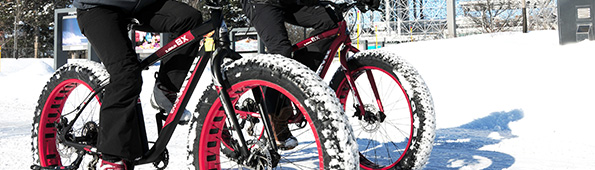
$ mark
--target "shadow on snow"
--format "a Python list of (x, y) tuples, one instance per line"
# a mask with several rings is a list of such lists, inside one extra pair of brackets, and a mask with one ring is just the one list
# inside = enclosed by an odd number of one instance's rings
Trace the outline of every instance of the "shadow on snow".
[(454, 128), (438, 129), (436, 133), (436, 138), (434, 147), (428, 163), (425, 169), (458, 169), (464, 166), (482, 164), (475, 168), (488, 169), (500, 169), (509, 168), (515, 161), (514, 157), (505, 153), (494, 151), (479, 150), (485, 146), (499, 143), (505, 139), (515, 138), (516, 136), (512, 135), (511, 130), (508, 125), (510, 122), (517, 121), (523, 118), (523, 111), (518, 109), (507, 112), (495, 112), (486, 117), (478, 119), (466, 124)]

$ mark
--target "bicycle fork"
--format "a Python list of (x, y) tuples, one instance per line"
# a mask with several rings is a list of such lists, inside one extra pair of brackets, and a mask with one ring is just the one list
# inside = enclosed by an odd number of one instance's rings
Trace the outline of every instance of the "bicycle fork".
[[(234, 107), (230, 97), (228, 93), (231, 88), (230, 84), (225, 77), (224, 73), (221, 71), (221, 67), (223, 60), (224, 56), (233, 55), (233, 53), (225, 49), (215, 50), (214, 54), (215, 54), (211, 61), (212, 65), (212, 71), (213, 81), (219, 93), (219, 97), (220, 99), (226, 115), (231, 121), (233, 129), (234, 129), (239, 139), (240, 147), (240, 156), (238, 160), (238, 163), (246, 162), (248, 166), (254, 166), (250, 163), (252, 159), (255, 159), (254, 154), (249, 151), (248, 146), (243, 133), (238, 119), (236, 115)], [(274, 134), (266, 108), (262, 91), (259, 87), (252, 89), (253, 94), (259, 107), (260, 114), (263, 119), (266, 132), (271, 139), (274, 139)], [(277, 150), (276, 140), (269, 140), (269, 145), (273, 148), (271, 148), (275, 153)], [(272, 161), (276, 162), (275, 160)]]
[[(346, 78), (350, 87), (350, 89), (353, 94), (354, 102), (356, 102), (354, 106), (357, 110), (353, 116), (358, 117), (358, 119), (370, 120), (370, 116), (374, 115), (374, 113), (368, 113), (365, 108), (364, 104), (358, 89), (356, 86), (352, 72), (348, 66), (346, 57), (339, 57), (340, 63)], [(378, 90), (374, 77), (371, 70), (366, 69), (365, 72), (369, 82), (375, 98), (379, 111), (378, 115), (381, 122), (385, 120), (383, 117), (387, 117), (384, 114), (384, 109)], [(345, 49), (339, 51), (340, 56), (347, 56), (347, 51), (351, 51), (355, 53), (360, 52), (357, 49), (349, 44)]]

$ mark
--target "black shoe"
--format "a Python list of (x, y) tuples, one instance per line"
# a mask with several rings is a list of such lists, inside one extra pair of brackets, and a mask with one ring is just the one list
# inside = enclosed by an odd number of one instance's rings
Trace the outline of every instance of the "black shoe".
[[(159, 81), (156, 81), (155, 84), (150, 102), (152, 107), (156, 109), (164, 111), (166, 115), (170, 112), (177, 97), (177, 93), (173, 91), (168, 90), (167, 88), (163, 87)], [(184, 112), (180, 120), (179, 124), (185, 125), (186, 124), (190, 121), (192, 117), (192, 113), (184, 108)]]

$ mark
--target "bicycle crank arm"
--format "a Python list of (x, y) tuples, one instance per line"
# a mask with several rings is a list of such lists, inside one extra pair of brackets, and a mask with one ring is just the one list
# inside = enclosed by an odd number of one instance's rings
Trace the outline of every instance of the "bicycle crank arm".
[(33, 170), (75, 170), (76, 168), (68, 166), (62, 166), (46, 167), (42, 167), (38, 165), (32, 165), (30, 168)]

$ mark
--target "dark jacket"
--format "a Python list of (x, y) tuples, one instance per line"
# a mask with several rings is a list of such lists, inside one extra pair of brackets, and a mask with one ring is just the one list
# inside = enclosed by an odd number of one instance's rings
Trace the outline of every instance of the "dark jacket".
[(99, 6), (108, 6), (117, 7), (128, 13), (133, 14), (137, 12), (141, 9), (159, 0), (74, 0), (73, 4), (75, 8), (82, 9), (86, 9), (93, 8)]

